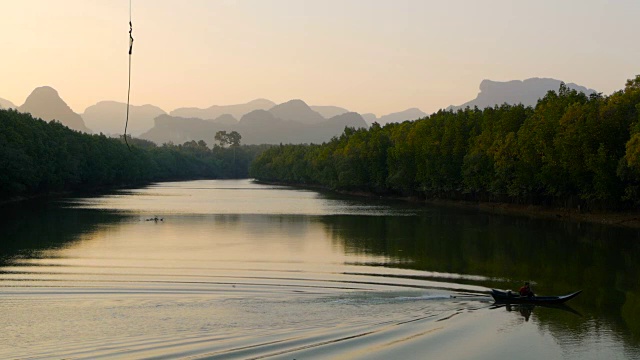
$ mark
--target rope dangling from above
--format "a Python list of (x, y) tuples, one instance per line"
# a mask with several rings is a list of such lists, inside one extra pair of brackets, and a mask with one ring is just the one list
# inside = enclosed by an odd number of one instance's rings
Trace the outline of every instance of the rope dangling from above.
[(128, 80), (127, 106), (126, 113), (126, 119), (124, 135), (124, 140), (130, 152), (131, 150), (127, 140), (127, 131), (129, 116), (130, 101), (131, 79), (131, 65), (133, 42), (134, 40), (132, 34), (131, 8), (131, 0), (130, 2), (130, 19), (129, 23), (130, 27), (129, 34), (129, 52), (128, 50), (129, 57)]

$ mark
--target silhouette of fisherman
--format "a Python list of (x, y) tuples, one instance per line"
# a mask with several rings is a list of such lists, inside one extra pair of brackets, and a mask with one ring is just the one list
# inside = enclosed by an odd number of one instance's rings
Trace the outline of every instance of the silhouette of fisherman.
[(521, 296), (525, 297), (525, 296), (530, 298), (535, 296), (535, 295), (531, 289), (530, 284), (528, 281), (524, 283), (524, 284), (519, 290), (520, 297)]

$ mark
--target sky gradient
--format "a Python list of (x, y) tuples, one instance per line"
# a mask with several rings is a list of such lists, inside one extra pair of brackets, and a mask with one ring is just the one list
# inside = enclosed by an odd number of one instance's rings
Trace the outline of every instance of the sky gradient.
[[(453, 0), (447, 1), (411, 0), (132, 0), (134, 47), (132, 71), (131, 104), (153, 104), (167, 111), (180, 107), (200, 107), (244, 103), (257, 98), (266, 98), (278, 103), (293, 99), (302, 99), (310, 105), (335, 105), (362, 113), (372, 112), (379, 116), (413, 107), (429, 113), (451, 105), (458, 105), (474, 98), (483, 79), (502, 81), (535, 77), (550, 77), (592, 88), (607, 94), (623, 88), (626, 80), (640, 73), (640, 51), (637, 22), (640, 17), (640, 0), (573, 0), (553, 1)], [(0, 23), (0, 96), (20, 106), (35, 87), (47, 85), (54, 87), (73, 110), (79, 113), (100, 100), (126, 101), (127, 89), (129, 0), (0, 0), (0, 8), (5, 15)]]

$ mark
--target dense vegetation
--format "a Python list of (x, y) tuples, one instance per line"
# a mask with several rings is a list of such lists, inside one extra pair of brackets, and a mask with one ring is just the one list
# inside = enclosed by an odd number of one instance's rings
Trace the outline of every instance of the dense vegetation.
[(519, 105), (504, 105), (482, 110), (469, 108), (455, 112), (442, 110), (418, 121), (380, 126), (376, 123), (368, 129), (346, 129), (341, 136), (321, 145), (281, 145), (269, 149), (257, 157), (250, 168), (250, 176), (261, 180), (324, 186), (335, 189), (411, 196), (543, 204), (570, 207), (624, 208), (640, 203), (640, 76), (627, 82), (625, 89), (606, 96), (595, 94), (588, 96), (561, 85), (558, 92), (551, 91), (532, 108)]
[(55, 121), (47, 122), (13, 110), (0, 110), (0, 201), (18, 197), (46, 194), (54, 192), (89, 190), (141, 184), (154, 181), (205, 178), (247, 178), (250, 161), (266, 146), (239, 146), (239, 140), (229, 147), (215, 145), (211, 150), (204, 141), (191, 141), (180, 145), (166, 144), (160, 147), (149, 141), (129, 138), (130, 151), (121, 139), (110, 138), (103, 135), (91, 135), (74, 131)]

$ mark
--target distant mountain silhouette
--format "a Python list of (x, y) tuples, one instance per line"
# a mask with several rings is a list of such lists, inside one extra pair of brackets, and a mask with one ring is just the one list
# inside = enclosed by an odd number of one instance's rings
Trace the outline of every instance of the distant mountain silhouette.
[(276, 105), (274, 102), (264, 99), (259, 99), (243, 104), (221, 106), (214, 105), (206, 109), (194, 108), (179, 108), (170, 112), (170, 115), (175, 117), (208, 119), (211, 120), (216, 119), (222, 115), (227, 114), (232, 115), (235, 119), (239, 119), (244, 115), (254, 110), (267, 110)]
[[(336, 116), (326, 120), (312, 110), (303, 101), (297, 100), (292, 102), (288, 102), (275, 107), (275, 113), (287, 115), (300, 114), (307, 123), (277, 117), (272, 110), (255, 110), (246, 114), (235, 124), (224, 124), (217, 121), (211, 121), (194, 118), (184, 118), (162, 115), (155, 119), (155, 126), (140, 137), (161, 144), (170, 142), (178, 144), (193, 140), (203, 140), (209, 145), (215, 144), (214, 136), (216, 132), (222, 130), (239, 132), (242, 136), (242, 144), (319, 143), (328, 141), (334, 136), (342, 134), (345, 126), (360, 128), (368, 125), (358, 113), (348, 113)], [(317, 120), (314, 124), (308, 122)]]
[[(128, 132), (135, 136), (143, 134), (179, 143), (183, 137), (200, 136), (191, 133), (193, 129), (185, 129), (183, 136), (179, 126), (196, 125), (196, 119), (207, 120), (214, 128), (227, 129), (240, 129), (250, 126), (264, 127), (271, 123), (272, 128), (259, 130), (265, 135), (269, 134), (269, 141), (288, 142), (289, 140), (312, 139), (306, 142), (326, 141), (322, 136), (303, 137), (299, 133), (304, 127), (308, 132), (310, 124), (328, 126), (328, 133), (333, 132), (332, 122), (326, 122), (338, 116), (349, 114), (349, 110), (335, 106), (308, 106), (303, 100), (292, 100), (278, 105), (268, 99), (256, 99), (245, 104), (227, 105), (222, 106), (214, 105), (206, 109), (194, 108), (179, 108), (170, 112), (170, 116), (162, 117), (160, 122), (154, 121), (156, 117), (168, 114), (154, 105), (131, 106), (129, 121)], [(90, 132), (89, 128), (109, 135), (120, 134), (124, 131), (124, 124), (126, 113), (126, 104), (113, 101), (103, 101), (87, 108), (81, 117), (72, 111), (52, 87), (42, 87), (34, 90), (25, 103), (19, 107), (7, 100), (0, 98), (0, 108), (15, 108), (22, 112), (29, 112), (34, 116), (47, 120), (55, 119), (75, 130)], [(502, 82), (487, 80), (481, 82), (479, 95), (473, 100), (458, 106), (449, 106), (446, 110), (456, 110), (469, 106), (483, 108), (505, 103), (532, 106), (550, 90), (557, 91), (560, 86), (561, 80), (546, 78), (531, 78), (531, 79)], [(375, 114), (369, 113), (359, 115), (366, 125), (357, 121), (349, 126), (367, 126), (375, 122), (383, 125), (390, 123), (421, 118), (428, 115), (415, 107), (404, 111), (388, 114), (378, 118)], [(568, 88), (590, 94), (597, 91), (572, 83), (567, 83)], [(174, 137), (165, 133), (168, 126), (179, 132)], [(325, 134), (324, 130), (316, 127), (313, 131)], [(178, 119), (187, 119), (184, 124), (180, 125)], [(246, 142), (255, 134), (251, 133), (248, 138), (242, 138)], [(267, 139), (254, 138), (259, 143)], [(202, 127), (209, 129), (206, 124)]]
[(277, 117), (269, 111), (263, 110), (255, 110), (247, 114), (246, 114), (240, 119), (239, 124), (244, 127), (258, 126), (259, 127), (267, 125), (273, 125), (277, 123), (281, 123), (283, 121)]
[(210, 120), (214, 123), (224, 125), (237, 125), (238, 121), (235, 117), (230, 114), (224, 114), (213, 120)]
[(157, 144), (171, 143), (180, 144), (194, 139), (206, 141), (208, 145), (212, 145), (215, 134), (218, 130), (224, 130), (223, 127), (210, 121), (203, 120), (198, 118), (184, 118), (174, 117), (167, 115), (160, 115), (154, 119), (155, 126), (140, 136), (140, 138), (153, 141)]
[(242, 141), (246, 144), (267, 144), (290, 143), (298, 143), (296, 136), (305, 130), (305, 125), (298, 122), (282, 120), (269, 111), (261, 110), (255, 110), (243, 116), (240, 120), (237, 128), (231, 129), (239, 132), (243, 136)]
[(343, 132), (345, 127), (362, 128), (368, 128), (368, 125), (360, 114), (353, 112), (348, 112), (332, 117), (324, 122), (313, 125), (302, 134), (300, 136), (301, 143), (317, 143), (328, 142), (332, 137), (341, 135)]
[(340, 115), (344, 114), (349, 112), (349, 110), (339, 107), (335, 106), (310, 106), (310, 107), (313, 111), (317, 112), (322, 116), (327, 119)]
[[(126, 120), (126, 105), (128, 104), (114, 101), (101, 101), (94, 105), (87, 107), (82, 116), (87, 125), (97, 133), (102, 133), (110, 135), (119, 134), (123, 134)], [(127, 133), (137, 137), (154, 126), (154, 119), (158, 116), (167, 113), (155, 105), (145, 105), (139, 106), (131, 105), (129, 112), (129, 121), (127, 129)]]
[(378, 121), (378, 119), (376, 115), (372, 113), (364, 113), (366, 114), (361, 114), (361, 115), (366, 122), (370, 125)]
[[(274, 143), (278, 143), (286, 135), (281, 132), (276, 140), (273, 136), (280, 131), (283, 126), (269, 121), (261, 126), (261, 118), (267, 114), (276, 122), (282, 122), (282, 120), (276, 119), (269, 113), (264, 110), (256, 110), (244, 116), (235, 126), (225, 125), (197, 118), (183, 118), (166, 115), (161, 115), (155, 119), (155, 126), (145, 133), (141, 135), (141, 138), (153, 141), (158, 144), (170, 143), (181, 144), (187, 141), (196, 140), (196, 141), (203, 140), (210, 146), (215, 144), (215, 133), (222, 130), (227, 131), (238, 131), (242, 136), (241, 144)], [(262, 139), (262, 141), (257, 141), (257, 139)]]
[(417, 108), (411, 108), (400, 112), (392, 113), (381, 117), (376, 121), (381, 125), (385, 125), (389, 123), (400, 123), (408, 120), (410, 121), (425, 117), (427, 114)]
[(15, 109), (18, 107), (8, 100), (1, 98), (0, 99), (0, 109), (7, 109), (11, 108)]
[(330, 127), (339, 128), (342, 130), (346, 127), (353, 127), (357, 128), (368, 127), (367, 123), (361, 115), (355, 112), (347, 112), (330, 118), (320, 125)]
[(272, 107), (269, 111), (277, 118), (288, 121), (292, 121), (305, 124), (316, 124), (324, 122), (326, 119), (317, 112), (312, 110), (304, 101), (296, 99)]
[(92, 131), (87, 128), (81, 116), (74, 112), (61, 98), (56, 90), (48, 86), (35, 88), (28, 97), (23, 105), (18, 108), (18, 112), (29, 113), (36, 118), (40, 118), (46, 121), (56, 120), (69, 128), (80, 131), (89, 133)]
[[(538, 100), (546, 95), (548, 91), (552, 90), (557, 92), (560, 87), (561, 81), (549, 78), (531, 78), (522, 81), (518, 80), (503, 82), (488, 80), (483, 80), (480, 85), (480, 92), (475, 99), (458, 106), (449, 106), (446, 110), (457, 110), (476, 106), (481, 109), (503, 104), (517, 104), (521, 103), (526, 106), (535, 106)], [(588, 95), (597, 91), (572, 83), (567, 83), (567, 87), (584, 93)]]

